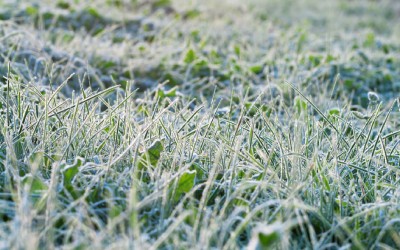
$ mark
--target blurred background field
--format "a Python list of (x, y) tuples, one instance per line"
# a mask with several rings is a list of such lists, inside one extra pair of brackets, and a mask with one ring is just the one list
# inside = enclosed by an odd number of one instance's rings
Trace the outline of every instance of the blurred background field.
[(3, 1), (0, 16), (2, 20), (2, 74), (6, 74), (8, 62), (12, 62), (11, 67), (29, 81), (36, 77), (35, 82), (44, 86), (61, 84), (72, 73), (76, 74), (63, 91), (68, 94), (74, 89), (78, 90), (80, 81), (95, 88), (103, 88), (118, 84), (124, 86), (127, 80), (135, 80), (134, 88), (138, 88), (142, 91), (157, 87), (158, 83), (168, 81), (167, 87), (177, 86), (184, 94), (210, 96), (216, 85), (220, 91), (233, 88), (245, 88), (249, 86), (264, 89), (269, 83), (278, 84), (285, 80), (311, 88), (332, 84), (335, 78), (340, 75), (336, 91), (339, 96), (343, 92), (356, 103), (366, 103), (366, 92), (373, 90), (388, 97), (400, 88), (398, 53), (400, 3), (396, 1), (334, 1), (324, 2), (308, 0), (294, 1), (188, 1), (109, 1)]
[(329, 1), (307, 0), (53, 0), (0, 0), (0, 249), (87, 249), (275, 249), (400, 249), (400, 153), (399, 149), (400, 33), (400, 0), (335, 0)]

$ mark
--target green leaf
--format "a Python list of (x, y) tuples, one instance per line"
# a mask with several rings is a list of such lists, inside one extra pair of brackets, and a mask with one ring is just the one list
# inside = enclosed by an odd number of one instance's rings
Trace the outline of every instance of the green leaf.
[(97, 10), (95, 8), (91, 7), (87, 9), (87, 12), (92, 16), (96, 18), (101, 18), (101, 16)]
[(378, 94), (374, 92), (370, 91), (369, 93), (368, 91), (368, 100), (373, 103), (375, 103), (379, 101), (380, 99)]
[(30, 173), (22, 178), (22, 184), (25, 185), (29, 186), (29, 193), (31, 201), (32, 201), (35, 208), (40, 210), (44, 208), (46, 199), (46, 197), (44, 194), (48, 189), (48, 187), (46, 183), (40, 178), (36, 176), (32, 176)]
[(323, 183), (325, 186), (326, 190), (330, 191), (331, 190), (330, 185), (328, 179), (324, 176), (322, 176)]
[(163, 153), (164, 148), (160, 140), (156, 140), (145, 152), (143, 152), (140, 160), (138, 164), (138, 170), (143, 170), (146, 166), (150, 165), (154, 167), (156, 166), (160, 158), (162, 151)]
[(235, 45), (234, 47), (234, 51), (238, 58), (239, 57), (241, 56), (241, 49), (239, 45)]
[(29, 157), (29, 164), (32, 166), (34, 164), (40, 165), (42, 162), (44, 157), (44, 153), (40, 151), (32, 153)]
[(42, 193), (43, 192), (48, 190), (48, 188), (47, 184), (38, 177), (35, 177), (31, 175), (27, 175), (23, 177), (22, 182), (25, 185), (30, 185), (30, 189), (29, 190), (30, 194), (37, 195)]
[(325, 60), (328, 64), (329, 63), (333, 61), (337, 59), (333, 56), (334, 55), (329, 54), (327, 55), (326, 56)]
[(70, 4), (68, 2), (62, 1), (58, 1), (56, 6), (59, 8), (64, 9), (68, 9), (70, 8)]
[(252, 117), (256, 115), (259, 111), (265, 111), (267, 110), (264, 105), (257, 104), (250, 102), (246, 102), (244, 105), (246, 109), (247, 113), (248, 116)]
[(118, 218), (122, 212), (122, 210), (119, 206), (113, 205), (111, 205), (109, 211), (109, 217), (112, 219)]
[(280, 240), (280, 234), (278, 231), (274, 230), (265, 230), (258, 232), (258, 236), (259, 244), (261, 247), (261, 249), (270, 249), (274, 244)]
[(252, 73), (257, 74), (258, 74), (262, 73), (263, 69), (263, 65), (253, 65), (255, 66), (251, 66), (249, 69)]
[(328, 110), (328, 115), (326, 116), (334, 121), (337, 121), (338, 117), (340, 117), (340, 109), (338, 108), (330, 108), (332, 109)]
[(179, 178), (173, 197), (173, 199), (175, 202), (179, 201), (180, 198), (182, 194), (184, 194), (190, 191), (193, 187), (195, 183), (196, 172), (195, 170), (189, 171), (184, 172)]
[(189, 64), (193, 62), (197, 59), (197, 56), (194, 50), (193, 49), (189, 49), (186, 53), (185, 57), (184, 58), (184, 62), (187, 64)]
[(98, 63), (98, 67), (103, 70), (107, 70), (116, 66), (118, 65), (115, 62), (111, 61), (104, 60), (106, 61), (101, 61)]
[(162, 145), (161, 141), (157, 140), (148, 148), (147, 153), (147, 154), (149, 158), (150, 163), (154, 166), (158, 163), (158, 161), (160, 158), (161, 154), (164, 149), (163, 145)]
[(62, 196), (72, 197), (73, 199), (77, 199), (81, 196), (83, 191), (80, 189), (78, 184), (73, 183), (73, 181), (79, 171), (79, 168), (83, 165), (85, 161), (83, 158), (77, 157), (74, 162), (74, 163), (70, 165), (64, 164), (61, 168), (60, 167), (63, 180), (63, 190), (61, 193)]
[(84, 161), (84, 159), (79, 157), (77, 157), (72, 165), (68, 165), (62, 169), (64, 184), (66, 186), (70, 185), (72, 181), (75, 176), (79, 171), (79, 167), (83, 165)]
[(26, 12), (27, 14), (32, 16), (37, 15), (39, 11), (38, 8), (31, 6), (30, 6), (26, 8)]
[(390, 48), (387, 44), (383, 44), (385, 45), (382, 45), (382, 49), (385, 54), (389, 54), (390, 50)]
[(372, 47), (375, 43), (375, 37), (374, 33), (368, 33), (365, 38), (364, 44), (362, 44), (366, 47)]
[(187, 19), (192, 19), (197, 17), (201, 14), (199, 10), (193, 9), (194, 10), (189, 10), (184, 13), (184, 18)]
[(159, 0), (155, 1), (152, 5), (153, 5), (153, 8), (163, 8), (168, 7), (172, 4), (171, 1), (172, 0)]
[(195, 171), (196, 173), (197, 179), (200, 180), (204, 179), (206, 175), (206, 170), (204, 170), (198, 163), (194, 163), (190, 166), (190, 170)]
[(340, 110), (337, 108), (333, 108), (328, 111), (328, 112), (330, 116), (335, 116), (333, 115), (338, 116), (340, 115)]
[(160, 88), (158, 89), (157, 94), (157, 98), (158, 96), (161, 100), (162, 99), (166, 97), (176, 97), (177, 93), (177, 87), (175, 87), (171, 89), (167, 91), (167, 90)]
[(305, 113), (307, 110), (307, 102), (302, 99), (301, 98), (297, 96), (295, 99), (295, 108), (298, 114), (300, 115), (301, 113)]

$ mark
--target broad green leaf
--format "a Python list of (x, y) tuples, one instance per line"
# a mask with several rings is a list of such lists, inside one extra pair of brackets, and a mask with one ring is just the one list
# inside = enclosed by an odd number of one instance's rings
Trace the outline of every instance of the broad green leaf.
[(234, 51), (238, 58), (239, 57), (241, 56), (241, 49), (239, 45), (235, 45), (234, 47)]
[(337, 59), (333, 56), (334, 55), (329, 54), (327, 55), (326, 56), (325, 60), (328, 64), (329, 63), (333, 61)]
[(201, 14), (199, 10), (193, 9), (194, 10), (189, 10), (184, 13), (184, 18), (187, 19), (192, 19), (197, 17)]
[(256, 74), (260, 74), (263, 70), (263, 65), (254, 65), (253, 67), (252, 65), (249, 69), (252, 73)]
[(114, 205), (110, 205), (109, 213), (109, 217), (112, 219), (114, 219), (118, 217), (119, 217), (122, 212), (122, 210), (119, 206), (112, 204)]
[(26, 8), (26, 12), (27, 14), (32, 16), (38, 14), (39, 11), (38, 8), (31, 6), (30, 6)]
[(278, 242), (281, 238), (281, 231), (277, 229), (272, 226), (270, 227), (265, 228), (267, 229), (261, 230), (257, 233), (259, 245), (260, 249), (269, 249), (273, 248), (274, 244)]
[(193, 187), (195, 183), (196, 172), (195, 170), (189, 171), (189, 170), (185, 172), (179, 177), (179, 179), (173, 196), (173, 200), (176, 202), (178, 201), (182, 194), (184, 194), (190, 191)]
[(375, 37), (374, 33), (371, 33), (371, 32), (367, 34), (365, 38), (365, 40), (363, 45), (366, 47), (372, 47), (375, 43)]
[(30, 194), (35, 195), (41, 194), (43, 192), (49, 189), (46, 183), (38, 177), (35, 177), (31, 175), (27, 175), (23, 177), (22, 182), (25, 185), (30, 185), (30, 191), (29, 189)]
[(158, 0), (154, 2), (153, 5), (154, 8), (164, 8), (170, 6), (172, 4), (171, 1), (172, 0)]
[(58, 1), (57, 3), (57, 7), (63, 9), (68, 9), (70, 8), (70, 4), (68, 2), (64, 1)]
[(382, 49), (385, 54), (389, 54), (390, 50), (390, 48), (387, 44), (383, 44), (385, 45), (382, 45)]
[(197, 59), (197, 56), (194, 50), (193, 49), (189, 49), (186, 53), (185, 57), (184, 58), (184, 62), (187, 64), (189, 64), (193, 62)]
[(44, 155), (44, 153), (40, 151), (33, 153), (29, 156), (29, 164), (31, 165), (36, 164), (40, 165), (42, 163)]
[(98, 67), (101, 69), (106, 70), (114, 67), (118, 64), (114, 63), (116, 62), (104, 60), (99, 62), (98, 63)]
[(206, 172), (199, 164), (195, 163), (193, 163), (190, 168), (190, 170), (192, 170), (196, 172), (196, 175), (198, 180), (201, 180), (205, 178)]
[(97, 10), (95, 8), (91, 7), (92, 8), (88, 8), (87, 11), (88, 13), (94, 17), (99, 18), (101, 18), (101, 16)]
[(332, 109), (328, 110), (328, 114), (327, 117), (335, 121), (339, 118), (337, 117), (340, 117), (340, 109), (338, 108), (330, 108)]
[(73, 181), (75, 177), (79, 172), (79, 168), (83, 165), (85, 161), (83, 158), (77, 157), (74, 162), (73, 164), (69, 165), (65, 164), (61, 167), (61, 171), (63, 178), (63, 188), (62, 195), (65, 195), (64, 191), (65, 192), (66, 192), (75, 199), (76, 199), (82, 195), (82, 191), (79, 187), (79, 185), (74, 184)]
[(40, 178), (36, 176), (33, 176), (30, 174), (27, 175), (22, 178), (22, 183), (29, 186), (29, 193), (31, 201), (32, 201), (35, 208), (40, 210), (44, 208), (45, 203), (46, 199), (46, 196), (42, 195), (48, 190), (48, 185)]
[(77, 158), (76, 158), (74, 163), (72, 165), (68, 165), (63, 168), (62, 171), (64, 183), (65, 186), (70, 185), (72, 181), (75, 176), (79, 171), (79, 167), (83, 165), (84, 161), (84, 159), (79, 157)]
[(154, 166), (158, 163), (158, 161), (160, 158), (161, 154), (164, 149), (163, 145), (162, 145), (161, 141), (157, 140), (148, 148), (147, 153), (147, 154), (149, 158), (150, 163)]
[(177, 87), (175, 87), (169, 90), (167, 90), (160, 88), (159, 88), (157, 92), (157, 96), (161, 99), (165, 98), (166, 97), (175, 97), (177, 94)]
[(333, 116), (334, 115), (339, 116), (340, 114), (340, 110), (337, 108), (333, 108), (328, 111), (329, 115)]
[(278, 233), (276, 232), (272, 232), (271, 234), (267, 234), (259, 233), (259, 238), (260, 242), (263, 247), (271, 247), (274, 243), (278, 241), (280, 237)]
[(141, 172), (146, 166), (150, 165), (154, 167), (156, 166), (164, 149), (163, 145), (160, 140), (156, 140), (146, 151), (142, 153), (142, 155), (138, 164), (138, 168), (139, 172), (138, 171), (139, 176), (143, 174)]

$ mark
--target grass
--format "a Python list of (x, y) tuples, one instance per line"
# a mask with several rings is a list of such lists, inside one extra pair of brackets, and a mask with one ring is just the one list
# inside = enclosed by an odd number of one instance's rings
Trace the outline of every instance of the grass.
[(400, 76), (399, 72), (400, 6), (396, 1), (334, 1), (323, 3), (314, 0), (288, 1), (212, 1), (154, 0), (150, 1), (0, 1), (0, 152), (0, 249), (86, 249), (204, 249), (400, 249), (400, 204), (399, 101)]

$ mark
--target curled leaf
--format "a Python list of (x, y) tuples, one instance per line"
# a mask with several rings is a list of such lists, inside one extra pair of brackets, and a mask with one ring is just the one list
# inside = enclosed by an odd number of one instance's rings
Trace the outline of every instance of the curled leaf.
[(374, 92), (370, 91), (369, 93), (368, 91), (368, 100), (371, 102), (378, 102), (380, 99), (378, 94)]

